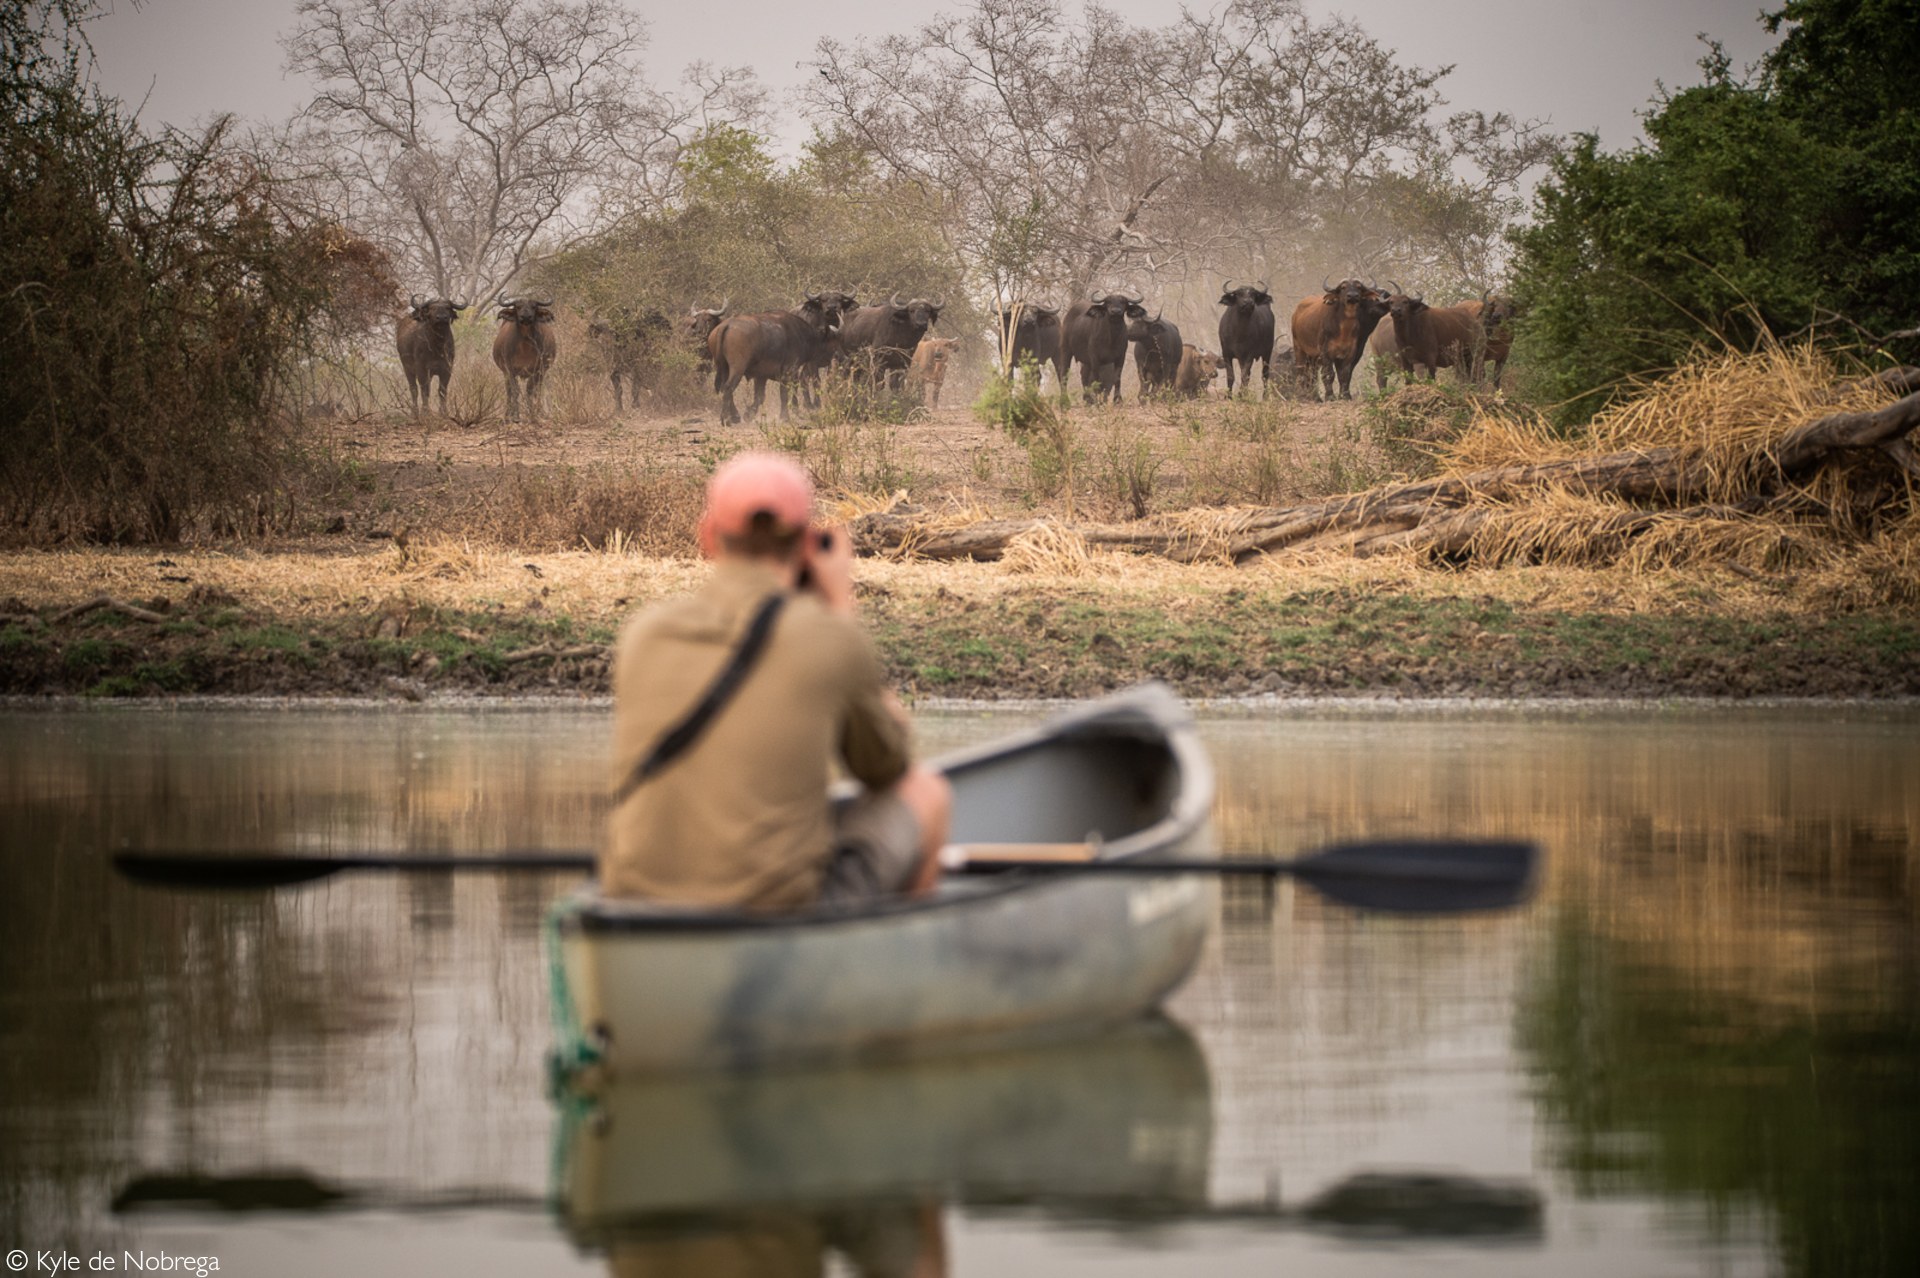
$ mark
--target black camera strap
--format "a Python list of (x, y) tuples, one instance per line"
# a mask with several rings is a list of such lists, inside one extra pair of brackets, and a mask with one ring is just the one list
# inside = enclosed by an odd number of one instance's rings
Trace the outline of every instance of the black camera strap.
[(722, 669), (693, 708), (658, 740), (646, 756), (637, 763), (614, 793), (614, 806), (622, 805), (637, 787), (655, 775), (694, 744), (718, 712), (730, 701), (764, 650), (778, 616), (788, 598), (785, 592), (774, 592), (759, 606)]

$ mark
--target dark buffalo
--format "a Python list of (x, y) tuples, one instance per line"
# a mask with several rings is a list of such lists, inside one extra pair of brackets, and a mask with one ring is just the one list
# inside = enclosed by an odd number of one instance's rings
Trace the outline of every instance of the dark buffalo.
[(743, 379), (752, 379), (755, 391), (752, 414), (757, 415), (763, 405), (766, 381), (780, 382), (780, 418), (787, 419), (789, 402), (832, 356), (830, 343), (842, 326), (841, 294), (809, 293), (805, 301), (791, 310), (733, 316), (723, 321), (710, 335), (708, 347), (714, 370), (714, 389), (722, 395), (721, 422), (728, 425), (743, 420), (734, 400), (734, 391)]
[(492, 347), (493, 362), (503, 372), (506, 388), (508, 422), (520, 420), (520, 382), (524, 379), (528, 416), (538, 421), (544, 377), (557, 356), (557, 343), (553, 330), (554, 314), (551, 301), (501, 298), (497, 303), (499, 323)]
[(1038, 371), (1052, 364), (1058, 381), (1064, 384), (1068, 362), (1063, 343), (1059, 308), (1028, 302), (1014, 302), (1000, 311), (999, 342), (1009, 376), (1031, 358)]
[(1133, 320), (1127, 325), (1127, 338), (1132, 343), (1142, 399), (1171, 388), (1181, 363), (1184, 343), (1178, 327), (1157, 315), (1151, 320), (1144, 318)]
[(409, 389), (412, 411), (417, 415), (426, 405), (433, 380), (437, 378), (440, 412), (444, 416), (447, 410), (447, 389), (455, 359), (455, 343), (451, 325), (468, 304), (441, 298), (426, 300), (412, 294), (408, 310), (399, 317), (396, 327), (396, 344)]
[(1341, 397), (1351, 398), (1350, 377), (1375, 328), (1388, 313), (1388, 293), (1351, 278), (1298, 302), (1291, 318), (1295, 370), (1305, 394), (1332, 398), (1336, 384)]
[(871, 358), (871, 369), (876, 382), (883, 378), (888, 385), (897, 388), (903, 384), (914, 353), (931, 328), (936, 324), (944, 303), (921, 298), (902, 301), (896, 293), (888, 303), (860, 306), (847, 314), (841, 325), (840, 342), (844, 356), (855, 363)]
[(1140, 297), (1116, 293), (1094, 293), (1086, 302), (1075, 302), (1068, 308), (1063, 325), (1063, 347), (1068, 360), (1079, 364), (1083, 391), (1089, 402), (1104, 398), (1118, 402), (1128, 340), (1128, 321), (1147, 318)]
[(723, 320), (730, 306), (729, 298), (718, 308), (691, 307), (678, 323), (678, 334), (682, 347), (695, 357), (699, 371), (703, 374), (709, 371), (708, 339), (713, 331)]
[(601, 351), (606, 361), (616, 402), (616, 413), (624, 411), (622, 388), (623, 378), (636, 408), (641, 387), (657, 381), (661, 357), (671, 339), (672, 325), (660, 311), (650, 309), (637, 315), (617, 313), (605, 321), (596, 320), (589, 324), (589, 338)]
[(1432, 307), (1421, 298), (1408, 296), (1396, 289), (1389, 297), (1389, 311), (1401, 366), (1410, 378), (1425, 366), (1429, 380), (1436, 378), (1439, 368), (1456, 367), (1462, 379), (1472, 381), (1474, 361), (1485, 341), (1479, 315), (1480, 303), (1470, 302), (1444, 307)]
[(1233, 393), (1237, 363), (1242, 389), (1250, 388), (1252, 367), (1256, 361), (1261, 366), (1263, 399), (1272, 383), (1272, 372), (1269, 360), (1274, 344), (1276, 324), (1272, 309), (1273, 300), (1265, 281), (1235, 287), (1228, 281), (1218, 302), (1224, 309), (1218, 323), (1220, 356), (1226, 370), (1228, 395)]
[(1492, 366), (1492, 384), (1495, 389), (1499, 388), (1505, 364), (1510, 354), (1513, 337), (1513, 325), (1516, 309), (1513, 299), (1504, 295), (1492, 296), (1484, 295), (1481, 302), (1467, 304), (1478, 308), (1476, 313), (1481, 322), (1484, 335), (1484, 345), (1478, 367)]

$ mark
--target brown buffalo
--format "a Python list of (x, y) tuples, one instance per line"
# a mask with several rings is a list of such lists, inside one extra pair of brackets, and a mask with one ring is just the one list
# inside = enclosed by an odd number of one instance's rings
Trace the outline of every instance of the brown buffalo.
[(801, 304), (788, 311), (739, 315), (726, 319), (710, 333), (708, 349), (714, 366), (714, 389), (722, 395), (721, 422), (728, 425), (743, 420), (733, 396), (741, 380), (752, 379), (755, 389), (751, 415), (757, 415), (764, 403), (766, 381), (780, 382), (779, 407), (782, 421), (788, 417), (789, 404), (832, 355), (831, 341), (841, 328), (843, 294), (809, 293)]
[(524, 380), (528, 417), (538, 421), (545, 376), (557, 356), (557, 343), (553, 330), (554, 312), (550, 301), (525, 298), (514, 299), (502, 298), (497, 302), (499, 323), (492, 346), (492, 359), (505, 377), (508, 422), (520, 421), (520, 382)]
[(1401, 366), (1410, 378), (1423, 366), (1432, 381), (1440, 368), (1455, 367), (1463, 380), (1472, 381), (1475, 361), (1485, 340), (1478, 312), (1480, 303), (1469, 302), (1443, 307), (1432, 307), (1421, 298), (1408, 296), (1396, 289), (1390, 296), (1389, 309)]
[(1491, 385), (1497, 390), (1511, 349), (1516, 308), (1512, 298), (1504, 295), (1484, 295), (1481, 302), (1467, 304), (1476, 308), (1484, 333), (1484, 344), (1478, 364), (1482, 372), (1489, 363), (1492, 367)]
[(913, 355), (908, 375), (909, 385), (920, 389), (923, 403), (930, 408), (937, 407), (943, 385), (953, 354), (959, 343), (956, 339), (945, 339), (928, 336), (922, 339)]
[(1183, 345), (1183, 351), (1173, 382), (1174, 391), (1177, 396), (1188, 398), (1196, 397), (1208, 389), (1224, 364), (1224, 358), (1188, 343)]
[(1384, 323), (1377, 326), (1369, 340), (1368, 351), (1373, 361), (1372, 365), (1378, 388), (1382, 390), (1386, 388), (1390, 371), (1400, 366), (1400, 349), (1392, 323)]
[(427, 300), (414, 294), (410, 299), (408, 310), (399, 317), (396, 327), (396, 345), (409, 388), (412, 411), (417, 415), (426, 405), (433, 380), (437, 378), (440, 413), (444, 416), (447, 410), (447, 389), (455, 359), (455, 342), (450, 326), (468, 304), (441, 298)]
[[(1300, 300), (1291, 317), (1295, 370), (1303, 391), (1313, 398), (1322, 393), (1332, 399), (1336, 383), (1341, 397), (1351, 398), (1350, 377), (1375, 328), (1388, 312), (1387, 293), (1351, 277), (1317, 295)], [(1316, 372), (1321, 385), (1315, 385)]]

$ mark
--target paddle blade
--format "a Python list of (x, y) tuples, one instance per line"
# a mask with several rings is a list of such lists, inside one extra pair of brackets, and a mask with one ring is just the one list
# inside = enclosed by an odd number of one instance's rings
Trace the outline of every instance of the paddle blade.
[(289, 855), (281, 856), (236, 855), (232, 856), (127, 852), (114, 855), (114, 866), (124, 876), (134, 882), (149, 885), (191, 889), (260, 890), (312, 882), (351, 867), (351, 862), (338, 858)]
[(1444, 914), (1504, 909), (1528, 900), (1533, 891), (1539, 858), (1538, 845), (1522, 840), (1382, 840), (1338, 845), (1290, 863), (1290, 873), (1332, 900), (1355, 908), (1410, 914)]

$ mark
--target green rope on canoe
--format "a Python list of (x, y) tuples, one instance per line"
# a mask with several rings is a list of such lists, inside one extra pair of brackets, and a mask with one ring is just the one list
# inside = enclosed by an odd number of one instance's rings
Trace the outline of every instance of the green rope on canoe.
[(549, 969), (550, 1009), (555, 1045), (548, 1059), (550, 1092), (557, 1096), (565, 1091), (567, 1081), (583, 1070), (599, 1062), (602, 1054), (599, 1045), (588, 1037), (580, 1023), (564, 967), (560, 934), (560, 920), (571, 909), (571, 903), (563, 898), (548, 909), (542, 924), (543, 941)]

